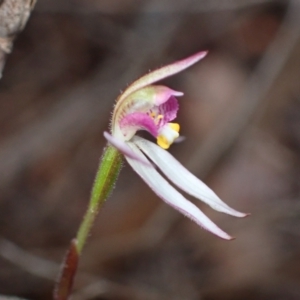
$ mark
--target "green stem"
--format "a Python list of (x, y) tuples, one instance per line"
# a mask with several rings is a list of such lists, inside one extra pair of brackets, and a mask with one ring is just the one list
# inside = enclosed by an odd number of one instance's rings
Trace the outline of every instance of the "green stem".
[(90, 200), (89, 205), (83, 220), (80, 226), (76, 237), (78, 254), (80, 255), (88, 237), (92, 226), (99, 210), (103, 204), (109, 196), (114, 186), (120, 171), (122, 163), (122, 158), (119, 152), (114, 148), (108, 145), (105, 150), (100, 164), (97, 172), (94, 184), (92, 191)]

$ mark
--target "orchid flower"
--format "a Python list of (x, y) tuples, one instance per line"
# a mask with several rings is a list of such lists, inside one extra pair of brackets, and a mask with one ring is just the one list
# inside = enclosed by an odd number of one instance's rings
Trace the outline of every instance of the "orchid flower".
[[(224, 239), (229, 240), (233, 238), (218, 227), (195, 205), (189, 201), (176, 189), (170, 184), (168, 180), (185, 192), (201, 200), (216, 210), (237, 217), (245, 217), (247, 214), (236, 211), (223, 202), (209, 187), (191, 173), (166, 150), (179, 136), (180, 125), (172, 122), (176, 117), (179, 106), (176, 97), (183, 96), (182, 92), (176, 91), (162, 85), (152, 85), (158, 81), (182, 71), (204, 58), (207, 52), (200, 52), (194, 55), (149, 73), (132, 83), (118, 98), (113, 113), (111, 125), (111, 133), (104, 132), (105, 137), (111, 145), (121, 152), (133, 169), (158, 196), (168, 204), (192, 220), (205, 229)], [(146, 130), (157, 139), (157, 145), (135, 134), (140, 130)], [(167, 180), (158, 172), (155, 166), (165, 175)]]
[[(176, 117), (179, 106), (176, 97), (183, 96), (182, 92), (176, 91), (162, 85), (153, 85), (158, 81), (180, 72), (194, 64), (206, 56), (207, 52), (200, 52), (194, 55), (149, 73), (134, 82), (118, 97), (113, 113), (110, 133), (104, 131), (104, 136), (111, 145), (105, 148), (96, 175), (87, 210), (77, 232), (76, 237), (72, 240), (68, 251), (63, 261), (61, 271), (54, 292), (54, 300), (68, 299), (71, 292), (73, 283), (80, 256), (87, 240), (98, 212), (112, 191), (120, 171), (122, 163), (122, 154), (134, 170), (161, 199), (205, 229), (222, 238), (228, 240), (233, 238), (218, 227), (195, 205), (186, 199), (169, 181), (180, 189), (194, 197), (201, 200), (216, 210), (225, 213), (238, 217), (245, 217), (247, 214), (236, 211), (223, 202), (209, 187), (191, 173), (166, 150), (175, 140), (179, 141), (179, 124), (172, 122)], [(147, 131), (156, 138), (158, 145), (136, 135), (139, 130)], [(165, 174), (164, 178), (161, 173)]]

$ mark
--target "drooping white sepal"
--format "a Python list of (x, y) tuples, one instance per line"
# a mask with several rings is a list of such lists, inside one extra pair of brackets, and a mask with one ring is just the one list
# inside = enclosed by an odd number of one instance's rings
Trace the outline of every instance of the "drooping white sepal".
[(133, 141), (160, 169), (171, 181), (181, 189), (187, 193), (201, 200), (216, 210), (237, 217), (243, 217), (247, 216), (247, 214), (237, 211), (230, 207), (225, 203), (205, 184), (194, 175), (190, 172), (178, 161), (168, 152), (155, 144), (140, 137), (135, 136)]
[[(131, 166), (154, 192), (169, 205), (188, 217), (203, 228), (224, 239), (229, 240), (234, 239), (222, 230), (205, 215), (197, 206), (193, 204), (189, 201), (164, 179), (152, 165), (151, 167), (144, 165), (140, 164), (137, 160), (132, 158), (126, 157), (126, 159)], [(129, 141), (128, 145), (136, 155), (142, 157), (144, 156), (139, 148), (133, 143)]]

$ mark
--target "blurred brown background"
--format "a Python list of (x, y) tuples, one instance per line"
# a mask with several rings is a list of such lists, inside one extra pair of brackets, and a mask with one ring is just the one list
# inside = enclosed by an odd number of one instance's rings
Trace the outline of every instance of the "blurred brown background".
[(25, 29), (16, 40), (12, 54), (8, 58), (0, 85), (0, 294), (30, 299), (50, 299), (59, 264), (84, 214), (100, 156), (104, 145), (103, 131), (107, 129), (114, 100), (127, 85), (146, 72), (201, 50), (209, 49), (209, 55), (194, 67), (165, 81), (166, 85), (186, 93), (180, 100), (181, 106), (179, 117), (185, 142), (172, 146), (170, 151), (185, 165), (214, 189), (225, 202), (235, 208), (253, 214), (245, 219), (238, 219), (215, 212), (198, 202), (201, 209), (236, 240), (229, 242), (218, 239), (162, 203), (126, 163), (114, 192), (100, 214), (81, 260), (72, 299), (200, 300), (289, 300), (300, 299), (300, 158), (300, 1), (234, 0), (39, 0)]

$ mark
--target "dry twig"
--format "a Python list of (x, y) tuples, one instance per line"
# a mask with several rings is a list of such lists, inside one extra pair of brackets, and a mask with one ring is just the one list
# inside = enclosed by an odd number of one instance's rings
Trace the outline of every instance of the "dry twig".
[(0, 78), (2, 77), (2, 73), (5, 63), (6, 55), (10, 53), (13, 45), (13, 41), (19, 32), (20, 33), (22, 31), (28, 20), (31, 12), (37, 0), (2, 0), (0, 3)]

